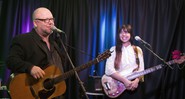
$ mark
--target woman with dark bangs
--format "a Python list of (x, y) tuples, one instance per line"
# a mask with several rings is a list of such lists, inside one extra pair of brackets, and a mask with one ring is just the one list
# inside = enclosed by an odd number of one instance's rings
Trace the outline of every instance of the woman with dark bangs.
[[(109, 58), (107, 59), (105, 69), (105, 74), (115, 80), (119, 81), (125, 85), (123, 86), (127, 89), (115, 98), (126, 99), (143, 99), (143, 91), (139, 89), (143, 89), (142, 88), (138, 88), (140, 84), (139, 82), (143, 82), (144, 81), (143, 77), (140, 77), (130, 80), (126, 77), (134, 72), (136, 72), (144, 70), (144, 62), (142, 49), (140, 47), (133, 45), (133, 41), (132, 29), (131, 25), (123, 25), (119, 30), (117, 35), (116, 42), (116, 46), (111, 47), (110, 50), (110, 51), (114, 51), (113, 52)], [(120, 92), (115, 92), (118, 93)], [(111, 86), (110, 84), (109, 86)], [(111, 95), (111, 92), (110, 93)], [(115, 93), (114, 94), (115, 96)]]

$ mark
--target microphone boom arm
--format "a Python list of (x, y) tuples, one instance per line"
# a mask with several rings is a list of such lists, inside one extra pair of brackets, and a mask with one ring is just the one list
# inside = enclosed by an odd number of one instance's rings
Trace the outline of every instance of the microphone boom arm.
[(152, 48), (150, 44), (141, 39), (139, 36), (135, 36), (135, 40), (141, 42), (147, 50), (148, 50), (159, 59), (165, 64), (171, 68), (172, 70), (173, 68), (165, 61), (163, 60), (165, 59), (163, 59), (157, 55), (157, 54), (152, 51), (151, 48)]
[(159, 59), (165, 64), (172, 69), (173, 69), (166, 61), (159, 56), (148, 47), (144, 44), (144, 47), (148, 50)]

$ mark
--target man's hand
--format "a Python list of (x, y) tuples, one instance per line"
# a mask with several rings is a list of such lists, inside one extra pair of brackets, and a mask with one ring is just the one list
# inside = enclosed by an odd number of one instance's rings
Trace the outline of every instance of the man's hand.
[(45, 74), (45, 73), (41, 68), (37, 66), (33, 66), (31, 70), (31, 75), (36, 79), (43, 78)]
[(174, 59), (175, 63), (180, 64), (182, 64), (185, 60), (185, 56), (180, 56), (180, 59)]

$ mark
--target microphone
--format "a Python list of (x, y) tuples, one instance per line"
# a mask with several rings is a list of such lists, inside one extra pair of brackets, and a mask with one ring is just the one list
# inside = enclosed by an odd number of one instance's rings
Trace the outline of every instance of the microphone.
[(151, 49), (151, 45), (143, 40), (138, 36), (135, 36), (135, 40), (140, 42), (145, 45), (149, 46)]
[(51, 28), (54, 32), (55, 31), (61, 33), (65, 33), (65, 32), (61, 30), (54, 26)]

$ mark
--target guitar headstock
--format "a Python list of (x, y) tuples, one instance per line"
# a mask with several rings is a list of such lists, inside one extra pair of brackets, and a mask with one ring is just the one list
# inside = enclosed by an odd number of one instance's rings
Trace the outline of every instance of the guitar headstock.
[(181, 64), (182, 63), (185, 61), (185, 54), (180, 52), (179, 50), (174, 50), (172, 53), (172, 58), (174, 59), (175, 63)]
[(112, 53), (110, 50), (106, 50), (106, 51), (99, 55), (98, 55), (96, 59), (99, 61), (105, 60), (106, 59), (111, 56), (111, 52)]

